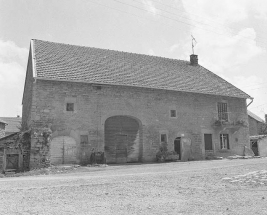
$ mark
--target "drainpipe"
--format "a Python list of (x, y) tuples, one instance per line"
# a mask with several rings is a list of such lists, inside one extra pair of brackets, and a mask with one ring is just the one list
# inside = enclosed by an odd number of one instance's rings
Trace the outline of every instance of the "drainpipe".
[(252, 97), (248, 98), (252, 100), (250, 102), (247, 106), (247, 107), (252, 103), (254, 98)]

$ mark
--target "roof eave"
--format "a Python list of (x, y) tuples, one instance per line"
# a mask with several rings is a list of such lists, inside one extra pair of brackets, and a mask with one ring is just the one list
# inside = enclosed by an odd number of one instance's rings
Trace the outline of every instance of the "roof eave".
[(34, 40), (32, 38), (31, 42), (31, 46), (32, 58), (32, 69), (33, 75), (32, 73), (34, 79), (35, 78), (37, 77), (36, 66), (35, 57), (36, 59), (35, 54)]

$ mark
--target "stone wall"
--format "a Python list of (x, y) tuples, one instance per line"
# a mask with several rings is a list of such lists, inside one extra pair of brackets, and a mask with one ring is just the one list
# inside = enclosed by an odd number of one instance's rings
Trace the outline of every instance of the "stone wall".
[(5, 124), (0, 122), (0, 138), (5, 137)]
[(29, 129), (29, 125), (31, 120), (31, 110), (33, 103), (32, 105), (33, 91), (34, 82), (33, 75), (32, 60), (32, 56), (31, 47), (30, 49), (26, 73), (26, 76), (24, 88), (23, 98), (22, 105), (23, 103), (22, 114), (22, 130), (26, 130)]
[(262, 131), (266, 130), (263, 128), (265, 128), (264, 123), (260, 122), (249, 116), (248, 115), (249, 129), (249, 135), (251, 136), (260, 135)]
[[(51, 138), (64, 135), (69, 136), (75, 139), (77, 146), (77, 158), (81, 163), (83, 153), (89, 155), (92, 148), (103, 151), (105, 146), (104, 139), (105, 133), (104, 128), (105, 122), (109, 117), (121, 115), (133, 117), (141, 122), (142, 128), (142, 132), (141, 139), (143, 148), (142, 153), (142, 162), (155, 161), (155, 157), (160, 145), (160, 134), (167, 133), (168, 150), (174, 150), (174, 142), (175, 138), (180, 137), (190, 138), (192, 142), (191, 147), (193, 156), (196, 160), (205, 158), (204, 137), (204, 133), (211, 133), (215, 154), (226, 156), (239, 151), (234, 149), (245, 145), (249, 146), (248, 127), (241, 127), (234, 131), (219, 127), (214, 127), (214, 122), (217, 115), (217, 102), (224, 101), (228, 103), (228, 107), (230, 114), (230, 121), (242, 120), (248, 124), (248, 119), (245, 99), (190, 93), (130, 87), (101, 85), (103, 86), (96, 86), (91, 84), (40, 80), (37, 80), (33, 88), (34, 89), (30, 116), (31, 120), (31, 126), (36, 129), (47, 127), (51, 129)], [(220, 133), (228, 133), (230, 141), (230, 150), (220, 150)], [(88, 135), (89, 143), (86, 150), (80, 146), (80, 135)], [(66, 103), (74, 103), (74, 111), (66, 111)], [(170, 117), (170, 110), (177, 110), (177, 117)], [(34, 145), (37, 140), (31, 140)]]
[(31, 130), (31, 140), (30, 159), (30, 167), (40, 168), (49, 166), (50, 165), (49, 158), (49, 154), (50, 144), (49, 144), (51, 136), (51, 130), (48, 128), (40, 128), (38, 129), (36, 128)]

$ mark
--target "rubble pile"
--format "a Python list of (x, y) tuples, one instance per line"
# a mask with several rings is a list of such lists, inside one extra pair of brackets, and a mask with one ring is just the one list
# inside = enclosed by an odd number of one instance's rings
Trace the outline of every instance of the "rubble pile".
[(263, 185), (267, 186), (267, 170), (259, 170), (261, 171), (256, 171), (250, 172), (246, 174), (242, 175), (238, 175), (230, 178), (230, 177), (223, 178), (222, 180), (225, 181), (232, 183), (240, 184), (255, 185)]

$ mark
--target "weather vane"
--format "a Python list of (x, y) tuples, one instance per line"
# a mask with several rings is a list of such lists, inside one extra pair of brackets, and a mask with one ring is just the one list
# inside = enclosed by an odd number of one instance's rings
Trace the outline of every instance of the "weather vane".
[(194, 47), (195, 47), (197, 42), (195, 38), (194, 39), (193, 35), (191, 35), (192, 39), (192, 51), (194, 55)]

